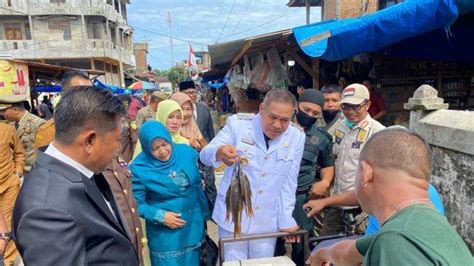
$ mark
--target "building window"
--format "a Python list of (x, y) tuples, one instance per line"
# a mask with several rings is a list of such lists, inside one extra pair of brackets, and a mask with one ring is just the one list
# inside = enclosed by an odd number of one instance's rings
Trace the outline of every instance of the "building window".
[(48, 29), (51, 30), (61, 30), (64, 32), (63, 35), (63, 39), (66, 40), (71, 40), (72, 36), (71, 35), (71, 31), (70, 22), (68, 19), (62, 18), (53, 18), (48, 21)]
[(31, 40), (32, 39), (31, 34), (30, 24), (29, 23), (25, 23), (25, 36), (27, 40)]
[(101, 28), (102, 30), (101, 23), (98, 21), (89, 21), (87, 25), (87, 31), (89, 40), (90, 39), (101, 39)]
[(12, 4), (11, 0), (7, 0), (6, 3), (7, 1), (7, 6), (10, 7), (12, 6)]
[(112, 73), (114, 74), (118, 74), (118, 67), (114, 65), (112, 65)]
[(4, 28), (6, 40), (22, 40), (22, 36), (21, 25), (20, 23), (5, 23), (4, 26)]

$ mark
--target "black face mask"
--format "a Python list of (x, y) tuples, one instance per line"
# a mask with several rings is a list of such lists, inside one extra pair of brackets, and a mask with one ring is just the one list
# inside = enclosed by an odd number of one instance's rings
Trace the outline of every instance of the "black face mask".
[(298, 124), (302, 126), (303, 128), (307, 129), (314, 125), (316, 123), (317, 119), (318, 118), (312, 117), (308, 115), (300, 109), (298, 107), (298, 113), (297, 111), (296, 117)]
[(325, 110), (327, 111), (323, 111), (323, 116), (326, 122), (330, 122), (331, 121), (338, 115), (339, 111), (335, 110)]

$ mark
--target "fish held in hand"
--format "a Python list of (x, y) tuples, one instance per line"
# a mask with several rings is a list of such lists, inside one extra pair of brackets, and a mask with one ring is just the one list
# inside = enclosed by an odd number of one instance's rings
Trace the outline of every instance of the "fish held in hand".
[(225, 201), (227, 210), (226, 213), (226, 221), (229, 221), (230, 216), (232, 216), (232, 220), (234, 224), (234, 237), (241, 234), (241, 230), (242, 212), (244, 209), (249, 217), (254, 217), (251, 200), (252, 195), (249, 181), (247, 176), (242, 169), (242, 166), (248, 163), (248, 158), (242, 158), (236, 163), (232, 177), (231, 183), (227, 191)]

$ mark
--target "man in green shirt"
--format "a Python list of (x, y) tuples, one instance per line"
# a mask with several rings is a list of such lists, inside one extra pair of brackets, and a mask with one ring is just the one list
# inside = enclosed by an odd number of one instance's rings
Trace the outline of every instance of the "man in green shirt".
[(311, 265), (321, 265), (324, 261), (336, 264), (351, 265), (362, 263), (366, 265), (474, 265), (474, 260), (469, 250), (461, 238), (444, 217), (439, 214), (430, 203), (427, 190), (432, 169), (432, 156), (428, 146), (421, 137), (404, 129), (396, 127), (380, 131), (371, 137), (361, 152), (357, 174), (355, 192), (357, 199), (364, 210), (370, 214), (374, 215), (383, 226), (377, 234), (355, 240), (346, 240), (329, 247), (318, 250), (311, 258)]
[[(334, 161), (331, 155), (332, 145), (332, 137), (323, 129), (319, 127), (316, 122), (321, 115), (324, 102), (324, 97), (322, 93), (315, 89), (306, 89), (300, 96), (298, 100), (298, 111), (296, 115), (295, 124), (303, 129), (306, 135), (304, 150), (297, 181), (296, 202), (293, 216), (301, 228), (306, 230), (311, 233), (315, 229), (311, 218), (307, 217), (303, 207), (310, 197), (324, 196), (330, 185), (334, 175)], [(294, 244), (292, 258), (299, 266), (304, 264), (302, 244)], [(320, 167), (320, 176), (315, 175), (318, 167)]]

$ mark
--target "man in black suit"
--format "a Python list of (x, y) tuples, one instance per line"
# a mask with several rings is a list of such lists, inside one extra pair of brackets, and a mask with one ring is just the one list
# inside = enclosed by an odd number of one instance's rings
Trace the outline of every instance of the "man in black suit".
[(123, 215), (117, 206), (109, 185), (101, 173), (116, 155), (120, 147), (121, 125), (120, 118), (127, 113), (124, 106), (118, 98), (105, 90), (91, 86), (65, 92), (56, 108), (55, 119), (56, 138), (43, 153), (38, 151), (36, 163), (26, 177), (15, 205), (13, 217), (13, 238), (26, 265), (139, 265), (138, 257), (130, 239), (130, 233)]
[[(201, 133), (208, 143), (214, 138), (215, 134), (213, 126), (213, 123), (209, 108), (205, 104), (198, 102), (196, 102), (197, 98), (197, 91), (195, 87), (194, 81), (190, 80), (191, 81), (184, 81), (179, 83), (179, 87), (180, 91), (188, 95), (191, 99), (193, 103), (194, 118), (198, 126)], [(204, 180), (206, 185), (205, 189), (205, 193), (209, 203), (210, 210), (212, 213), (217, 193), (215, 182), (214, 168), (200, 164), (200, 169), (203, 174)]]

